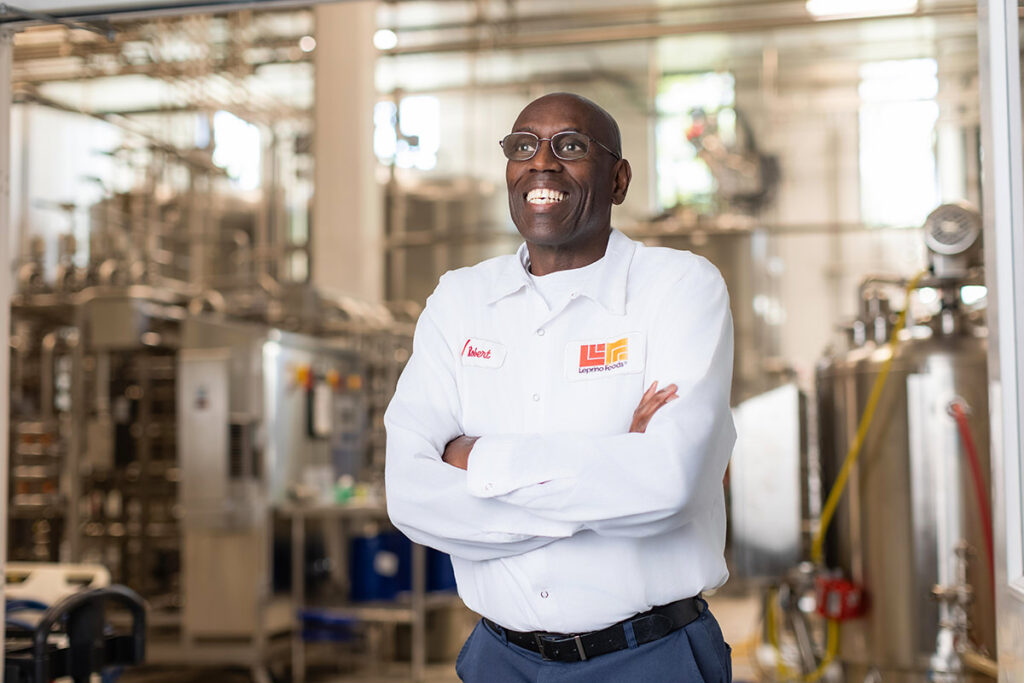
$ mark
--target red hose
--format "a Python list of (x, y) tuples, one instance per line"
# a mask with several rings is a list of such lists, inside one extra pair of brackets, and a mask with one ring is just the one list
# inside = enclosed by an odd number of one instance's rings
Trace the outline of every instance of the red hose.
[(994, 568), (993, 527), (988, 495), (985, 487), (979, 458), (962, 400), (958, 399), (951, 402), (949, 406), (952, 415), (957, 423), (958, 429), (970, 466), (976, 497), (980, 512), (984, 536), (986, 554), (993, 590), (995, 585)]

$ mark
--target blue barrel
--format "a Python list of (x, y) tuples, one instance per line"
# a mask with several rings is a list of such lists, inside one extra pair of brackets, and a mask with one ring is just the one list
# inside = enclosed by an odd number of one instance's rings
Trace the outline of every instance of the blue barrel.
[[(367, 537), (354, 537), (351, 542), (350, 563), (351, 601), (356, 602), (393, 600), (402, 592), (411, 590), (411, 561), (412, 545), (408, 538), (397, 532), (389, 532)], [(426, 557), (427, 581), (426, 586), (428, 591), (453, 590), (456, 586), (450, 555), (428, 548)]]
[(356, 537), (352, 539), (350, 558), (350, 571), (351, 587), (350, 598), (353, 602), (394, 600), (399, 592), (411, 590), (411, 543), (402, 533), (390, 532), (368, 537)]

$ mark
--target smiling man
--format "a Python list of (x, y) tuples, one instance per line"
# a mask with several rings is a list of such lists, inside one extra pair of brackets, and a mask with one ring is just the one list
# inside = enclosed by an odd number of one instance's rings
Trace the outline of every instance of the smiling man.
[(632, 176), (614, 119), (597, 104), (574, 94), (554, 93), (529, 103), (502, 142), (511, 216), (525, 242), (517, 253), (444, 274), (418, 322), (413, 352), (385, 418), (388, 435), (386, 476), (388, 509), (393, 523), (412, 539), (451, 554), (461, 599), (482, 617), (461, 652), (455, 669), (469, 682), (730, 681), (729, 649), (700, 592), (724, 584), (725, 509), (721, 482), (735, 437), (729, 407), (732, 358), (732, 328), (725, 285), (713, 265), (688, 252), (646, 247), (611, 227), (611, 207), (624, 201)]

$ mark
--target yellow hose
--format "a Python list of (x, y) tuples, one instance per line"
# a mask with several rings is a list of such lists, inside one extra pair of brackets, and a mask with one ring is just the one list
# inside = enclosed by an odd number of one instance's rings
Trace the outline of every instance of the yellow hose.
[(776, 588), (769, 591), (767, 599), (765, 618), (769, 641), (772, 646), (775, 653), (775, 661), (776, 677), (778, 681), (792, 680), (793, 674), (789, 669), (784, 662), (778, 640), (777, 631), (777, 617), (776, 612), (777, 592)]
[(922, 271), (911, 279), (906, 288), (906, 302), (890, 337), (890, 353), (874, 383), (856, 434), (823, 508), (818, 530), (812, 542), (811, 559), (816, 564), (823, 562), (823, 547), (825, 536), (846, 485), (851, 470), (858, 460), (861, 450), (895, 357), (899, 334), (905, 326), (910, 299), (910, 294), (927, 271)]
[(778, 681), (787, 681), (798, 680), (802, 683), (815, 683), (822, 678), (838, 653), (839, 639), (839, 621), (831, 619), (827, 620), (827, 636), (826, 653), (816, 669), (809, 674), (802, 676), (790, 669), (784, 662), (778, 641), (777, 632), (776, 614), (777, 590), (773, 589), (769, 592), (766, 619), (769, 641), (775, 652), (775, 661), (776, 677)]
[(823, 677), (827, 669), (838, 653), (838, 648), (839, 640), (838, 636), (839, 628), (839, 620), (829, 619), (827, 623), (827, 643), (825, 655), (815, 671), (803, 677), (803, 683), (815, 683)]
[[(852, 469), (857, 462), (894, 360), (899, 335), (905, 326), (910, 302), (910, 295), (927, 271), (921, 271), (908, 282), (904, 307), (891, 334), (889, 345), (891, 353), (884, 363), (873, 385), (854, 440), (850, 447), (823, 508), (818, 529), (812, 542), (811, 557), (813, 562), (820, 565), (823, 560), (823, 546), (827, 530), (832, 520)], [(776, 590), (769, 592), (766, 619), (769, 640), (776, 654), (776, 672), (779, 680), (799, 680), (803, 683), (815, 683), (821, 679), (838, 653), (839, 641), (839, 620), (829, 619), (827, 623), (827, 642), (825, 655), (815, 671), (800, 677), (784, 663), (778, 643), (776, 619)]]

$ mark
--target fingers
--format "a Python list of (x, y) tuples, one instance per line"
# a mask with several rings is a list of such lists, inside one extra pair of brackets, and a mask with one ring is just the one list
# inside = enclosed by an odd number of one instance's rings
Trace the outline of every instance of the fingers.
[(668, 397), (677, 395), (678, 387), (674, 384), (670, 384), (665, 387), (659, 391), (655, 392), (655, 396), (663, 399)]
[(641, 399), (641, 404), (656, 392), (658, 383), (657, 381), (654, 381), (647, 389), (644, 393)]
[(653, 382), (645, 392), (635, 410), (630, 430), (632, 432), (642, 432), (646, 430), (647, 425), (652, 417), (662, 406), (678, 397), (678, 387), (674, 384), (668, 385), (661, 390), (657, 390), (657, 382)]

